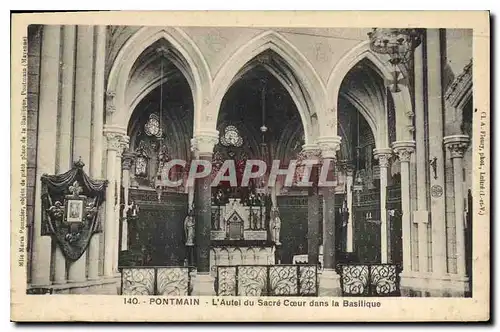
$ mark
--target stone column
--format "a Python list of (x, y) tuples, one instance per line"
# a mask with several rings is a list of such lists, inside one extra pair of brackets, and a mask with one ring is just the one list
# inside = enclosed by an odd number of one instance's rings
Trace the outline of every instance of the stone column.
[[(336, 271), (335, 242), (335, 213), (334, 198), (335, 188), (332, 186), (322, 187), (324, 203), (323, 210), (324, 214), (323, 221), (323, 253), (324, 269), (320, 277), (319, 292), (319, 296), (333, 296), (340, 295), (340, 281), (339, 276)], [(322, 152), (323, 161), (330, 160), (330, 165), (335, 160), (337, 151), (340, 147), (341, 138), (337, 136), (333, 137), (323, 137), (318, 140), (318, 144)]]
[(466, 261), (464, 215), (464, 201), (466, 196), (463, 191), (463, 156), (468, 147), (469, 139), (468, 135), (452, 135), (444, 138), (444, 143), (450, 151), (453, 163), (455, 216), (456, 255), (457, 273), (460, 277), (466, 277)]
[[(92, 146), (90, 164), (90, 176), (95, 179), (99, 179), (103, 176), (102, 172), (103, 154), (102, 148), (103, 146), (103, 124), (104, 102), (104, 71), (106, 32), (106, 26), (95, 26), (96, 36), (95, 52), (94, 89), (93, 98), (92, 121)], [(97, 233), (92, 236), (89, 245), (88, 279), (93, 280), (98, 279), (99, 267), (99, 250), (101, 234)]]
[(431, 173), (429, 178), (431, 190), (442, 193), (439, 195), (432, 195), (430, 204), (432, 233), (432, 265), (433, 273), (440, 277), (447, 273), (447, 246), (446, 225), (445, 200), (446, 196), (445, 192), (444, 153), (442, 144), (443, 140), (443, 126), (442, 79), (441, 75), (442, 69), (441, 63), (442, 59), (440, 37), (439, 29), (427, 29), (426, 32), (427, 37), (425, 41), (427, 49), (427, 89), (428, 111), (432, 116), (428, 124), (429, 130), (429, 154), (428, 159), (435, 160), (435, 168), (429, 170)]
[(104, 130), (107, 140), (107, 145), (106, 178), (108, 182), (108, 186), (106, 191), (105, 204), (104, 238), (104, 267), (103, 272), (105, 277), (114, 277), (114, 271), (113, 269), (116, 264), (113, 261), (115, 257), (114, 254), (114, 249), (117, 244), (116, 234), (114, 233), (115, 229), (115, 195), (116, 169), (115, 165), (117, 157), (117, 152), (121, 147), (121, 139), (122, 133), (118, 131), (112, 130), (115, 128), (105, 128)]
[[(215, 295), (214, 285), (214, 281), (209, 271), (210, 267), (209, 259), (210, 251), (211, 212), (211, 180), (209, 175), (207, 177), (196, 179), (194, 196), (195, 214), (195, 231), (196, 259), (197, 273), (194, 290), (196, 295)], [(218, 143), (218, 131), (207, 131), (196, 133), (191, 142), (195, 158), (201, 160), (208, 160), (211, 164), (214, 145)]]
[(388, 239), (390, 235), (388, 231), (388, 219), (386, 207), (387, 201), (387, 184), (388, 172), (389, 160), (392, 155), (392, 150), (389, 148), (381, 148), (379, 149), (375, 149), (374, 152), (375, 158), (379, 159), (380, 177), (380, 207), (381, 229), (380, 237), (381, 241), (381, 263), (388, 263), (388, 256), (389, 250), (388, 243)]
[(42, 217), (41, 196), (42, 194), (40, 177), (44, 174), (55, 174), (56, 150), (55, 145), (57, 132), (55, 129), (57, 116), (58, 102), (59, 68), (60, 36), (61, 30), (59, 25), (47, 25), (43, 27), (40, 72), (40, 85), (39, 106), (38, 127), (37, 146), (35, 203), (33, 229), (32, 258), (32, 266), (31, 282), (32, 286), (39, 287), (48, 286), (50, 282), (51, 237), (47, 236), (41, 236), (42, 226)]
[(304, 146), (302, 152), (305, 156), (306, 160), (318, 162), (312, 166), (309, 180), (305, 180), (313, 183), (312, 187), (308, 187), (308, 219), (307, 240), (308, 246), (307, 250), (308, 256), (308, 264), (318, 264), (320, 239), (319, 228), (320, 222), (322, 222), (322, 211), (320, 211), (320, 199), (318, 189), (318, 180), (320, 168), (319, 164), (321, 155), (321, 151), (318, 146), (314, 145), (310, 146)]
[[(75, 38), (76, 28), (72, 25), (63, 26), (63, 38), (62, 63), (61, 68), (62, 72), (61, 79), (61, 105), (59, 125), (56, 173), (60, 174), (70, 169), (72, 165), (72, 143), (73, 109), (74, 76), (75, 64), (74, 60), (75, 48)], [(58, 245), (56, 245), (54, 256), (54, 284), (61, 284), (66, 283), (66, 258)]]
[(120, 224), (122, 220), (122, 217), (120, 213), (121, 207), (121, 190), (122, 184), (121, 180), (122, 176), (122, 155), (125, 149), (128, 149), (129, 141), (129, 137), (123, 134), (120, 138), (120, 146), (116, 153), (115, 170), (115, 204), (114, 221), (113, 225), (114, 227), (113, 234), (114, 232), (115, 241), (113, 255), (114, 255), (113, 262), (113, 269), (114, 273), (118, 273), (118, 268), (119, 254), (121, 246), (120, 239)]
[(122, 180), (124, 191), (124, 201), (123, 203), (125, 208), (123, 210), (122, 221), (121, 242), (120, 246), (122, 251), (127, 250), (128, 248), (128, 231), (127, 210), (130, 203), (129, 200), (130, 173), (130, 169), (134, 159), (135, 154), (128, 152), (124, 152), (122, 158)]
[[(73, 160), (78, 160), (80, 157), (84, 163), (89, 164), (91, 147), (90, 140), (91, 142), (92, 89), (93, 83), (92, 79), (93, 75), (93, 51), (94, 33), (92, 26), (78, 26), (76, 35), (77, 43), (75, 80), (75, 108), (73, 140)], [(85, 252), (77, 261), (70, 263), (68, 274), (68, 279), (72, 282), (81, 282), (86, 280), (87, 256)]]
[(425, 137), (424, 102), (424, 96), (425, 92), (424, 88), (423, 45), (421, 45), (415, 49), (414, 58), (414, 69), (415, 113), (415, 125), (416, 129), (415, 133), (416, 145), (416, 167), (417, 177), (416, 181), (417, 193), (417, 208), (414, 212), (414, 216), (413, 220), (418, 226), (418, 234), (419, 272), (428, 272), (429, 268), (428, 259), (428, 231), (429, 213), (427, 205), (428, 169), (428, 155), (426, 154)]
[(346, 184), (347, 190), (346, 194), (347, 198), (347, 205), (349, 213), (346, 233), (346, 251), (352, 253), (354, 250), (354, 236), (353, 213), (353, 198), (352, 194), (353, 178), (353, 173), (354, 169), (351, 165), (347, 165), (346, 170)]
[(410, 161), (411, 155), (414, 151), (415, 143), (412, 141), (400, 141), (392, 143), (395, 152), (399, 157), (401, 168), (401, 194), (402, 216), (402, 235), (403, 239), (402, 243), (403, 251), (403, 274), (408, 275), (411, 271), (412, 267), (411, 262), (411, 220), (410, 216), (411, 212), (410, 199)]

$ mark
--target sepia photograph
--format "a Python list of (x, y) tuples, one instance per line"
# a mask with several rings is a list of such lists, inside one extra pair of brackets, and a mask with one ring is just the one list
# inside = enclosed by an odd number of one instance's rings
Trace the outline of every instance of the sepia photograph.
[[(25, 277), (24, 300), (64, 297), (66, 302), (87, 295), (115, 295), (119, 305), (183, 306), (182, 311), (190, 311), (189, 306), (253, 306), (252, 310), (293, 307), (340, 307), (376, 310), (387, 301), (418, 298), (474, 300), (478, 278), (489, 293), (489, 272), (473, 268), (479, 259), (488, 266), (489, 230), (479, 229), (475, 217), (489, 213), (489, 109), (477, 109), (475, 26), (409, 26), (402, 24), (391, 26), (379, 19), (380, 25), (308, 26), (182, 24), (170, 25), (38, 23), (35, 18), (20, 31), (21, 70), (15, 73), (25, 90), (14, 92), (22, 97), (19, 119), (24, 116), (25, 158), (21, 161), (25, 182), (24, 256), (11, 262)], [(488, 27), (488, 14), (473, 16)], [(12, 233), (19, 234), (18, 222), (13, 220)], [(484, 236), (484, 243), (476, 243), (478, 231)]]

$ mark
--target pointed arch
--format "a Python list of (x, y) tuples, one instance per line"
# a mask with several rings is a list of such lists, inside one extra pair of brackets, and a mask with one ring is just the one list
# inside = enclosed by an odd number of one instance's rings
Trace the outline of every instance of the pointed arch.
[(265, 65), (266, 69), (280, 81), (290, 94), (300, 113), (306, 135), (306, 143), (317, 137), (318, 131), (314, 126), (321, 121), (318, 117), (326, 102), (326, 89), (319, 76), (305, 56), (282, 35), (274, 31), (266, 31), (249, 41), (237, 50), (217, 73), (214, 79), (213, 89), (214, 93), (210, 105), (211, 118), (213, 123), (204, 122), (205, 124), (215, 126), (223, 97), (241, 73), (251, 68), (247, 64), (260, 55), (269, 50), (281, 60), (274, 66)]
[[(392, 71), (389, 65), (389, 56), (374, 53), (370, 48), (370, 43), (368, 39), (353, 48), (342, 57), (335, 66), (329, 76), (327, 83), (328, 98), (327, 103), (327, 109), (332, 110), (331, 116), (337, 118), (337, 112), (338, 102), (341, 86), (344, 79), (352, 68), (361, 61), (367, 59), (366, 63), (384, 80), (384, 86), (388, 86), (392, 80)], [(396, 112), (400, 119), (402, 124), (407, 122), (408, 118), (412, 116), (412, 106), (410, 93), (406, 86), (401, 84), (399, 87), (401, 91), (396, 93), (391, 93), (394, 101)], [(364, 118), (371, 119), (369, 123), (373, 130), (379, 147), (385, 148), (387, 144), (383, 134), (387, 129), (387, 121), (386, 112), (383, 114), (376, 114), (374, 109), (365, 108), (365, 111), (374, 114), (369, 114)], [(408, 133), (401, 130), (398, 134), (398, 140), (404, 140), (408, 139)], [(324, 126), (320, 126), (320, 131), (329, 129)], [(379, 135), (375, 134), (377, 130), (381, 133)], [(321, 124), (329, 123), (326, 121)]]
[(156, 42), (164, 39), (171, 46), (172, 56), (172, 61), (180, 71), (184, 74), (191, 88), (193, 99), (195, 109), (201, 108), (204, 99), (211, 94), (212, 80), (208, 66), (201, 52), (193, 41), (180, 28), (168, 27), (143, 27), (130, 37), (117, 54), (108, 77), (107, 88), (108, 100), (111, 95), (114, 112), (107, 112), (106, 119), (107, 124), (126, 128), (130, 116), (133, 110), (132, 105), (128, 105), (125, 94), (131, 71), (136, 61), (145, 50)]

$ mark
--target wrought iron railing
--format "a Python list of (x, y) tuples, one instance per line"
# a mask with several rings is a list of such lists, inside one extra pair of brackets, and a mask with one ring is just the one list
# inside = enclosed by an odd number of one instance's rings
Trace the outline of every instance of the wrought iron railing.
[(196, 269), (193, 267), (156, 267), (140, 266), (136, 267), (121, 267), (121, 295), (153, 295), (176, 296), (182, 296), (191, 295), (193, 289), (192, 274)]
[(215, 287), (216, 292), (218, 296), (318, 296), (318, 273), (316, 265), (240, 265), (238, 266), (218, 266)]
[(400, 296), (400, 281), (399, 274), (401, 271), (400, 265), (390, 264), (338, 264), (337, 269), (341, 277), (341, 288), (343, 296), (376, 296), (380, 297), (389, 296)]

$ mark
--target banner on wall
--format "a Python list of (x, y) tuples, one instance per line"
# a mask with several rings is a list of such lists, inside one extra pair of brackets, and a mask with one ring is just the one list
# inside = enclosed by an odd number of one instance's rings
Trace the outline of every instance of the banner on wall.
[(105, 192), (107, 185), (107, 180), (93, 180), (83, 170), (85, 164), (79, 159), (73, 165), (72, 169), (63, 174), (55, 175), (44, 174), (41, 178), (42, 192), (42, 236), (53, 236), (66, 258), (72, 261), (79, 259), (87, 248), (93, 234), (101, 232), (102, 228), (99, 219), (99, 210), (105, 198)]

